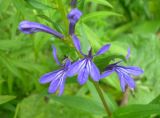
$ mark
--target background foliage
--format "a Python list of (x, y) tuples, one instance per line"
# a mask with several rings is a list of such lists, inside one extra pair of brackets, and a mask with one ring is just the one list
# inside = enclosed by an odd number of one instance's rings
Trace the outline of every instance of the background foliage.
[[(67, 82), (64, 95), (60, 97), (53, 95), (48, 95), (47, 90), (48, 85), (40, 85), (38, 79), (45, 73), (54, 70), (58, 67), (53, 60), (51, 52), (51, 45), (54, 44), (57, 48), (59, 57), (62, 61), (65, 55), (70, 56), (73, 61), (78, 58), (72, 45), (69, 44), (72, 42), (63, 42), (54, 38), (51, 35), (43, 33), (38, 33), (31, 35), (25, 35), (18, 30), (18, 25), (20, 21), (25, 20), (40, 22), (49, 26), (63, 33), (67, 36), (68, 28), (68, 21), (66, 16), (70, 9), (70, 4), (68, 0), (0, 0), (0, 118), (50, 118), (70, 118), (74, 116), (74, 118), (97, 118), (106, 117), (106, 115), (96, 90), (90, 81), (83, 86), (78, 85), (75, 77), (67, 79)], [(78, 8), (83, 12), (83, 16), (76, 26), (76, 33), (80, 38), (84, 52), (87, 52), (90, 43), (94, 49), (94, 51), (98, 50), (103, 44), (110, 43), (112, 44), (110, 51), (104, 55), (95, 59), (96, 64), (102, 71), (106, 65), (116, 60), (124, 59), (128, 47), (131, 47), (131, 58), (124, 64), (140, 66), (145, 72), (141, 77), (135, 78), (137, 85), (136, 89), (134, 92), (127, 90), (127, 92), (123, 94), (120, 89), (119, 82), (115, 74), (100, 81), (101, 88), (102, 88), (109, 106), (113, 113), (112, 117), (119, 118), (159, 118), (160, 110), (160, 69), (159, 71), (160, 63), (160, 13), (159, 0), (82, 0), (78, 0)]]

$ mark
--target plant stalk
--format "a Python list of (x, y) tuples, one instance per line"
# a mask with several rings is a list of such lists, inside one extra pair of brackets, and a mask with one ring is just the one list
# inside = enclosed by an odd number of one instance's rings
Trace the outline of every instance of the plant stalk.
[(108, 116), (111, 116), (112, 114), (105, 100), (104, 96), (100, 87), (99, 86), (98, 82), (94, 82), (93, 80), (93, 83), (97, 91), (100, 98), (102, 102), (106, 112), (107, 112)]

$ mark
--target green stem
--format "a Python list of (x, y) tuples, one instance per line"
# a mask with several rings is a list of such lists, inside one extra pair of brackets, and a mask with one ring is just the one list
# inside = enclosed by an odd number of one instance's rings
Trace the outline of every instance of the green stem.
[(98, 82), (94, 82), (93, 80), (93, 83), (97, 91), (102, 102), (106, 112), (107, 112), (108, 116), (111, 116), (112, 114), (105, 100), (104, 96), (100, 87), (99, 86)]

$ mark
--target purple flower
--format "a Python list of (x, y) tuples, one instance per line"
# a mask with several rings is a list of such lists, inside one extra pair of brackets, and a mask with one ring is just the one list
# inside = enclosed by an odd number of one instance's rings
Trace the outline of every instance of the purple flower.
[[(65, 64), (61, 65), (62, 67), (61, 69), (51, 72), (48, 73), (42, 76), (39, 81), (41, 84), (45, 84), (50, 82), (50, 85), (48, 91), (50, 93), (55, 93), (59, 88), (59, 95), (63, 95), (62, 94), (64, 90), (65, 82), (68, 75), (67, 73), (69, 68), (71, 64), (71, 62), (68, 58), (66, 59), (65, 60)], [(57, 48), (53, 47), (53, 56), (57, 64), (60, 65), (60, 63), (57, 57), (56, 49)]]
[(131, 76), (132, 75), (137, 76), (143, 73), (143, 70), (141, 68), (133, 66), (127, 66), (127, 67), (119, 65), (119, 63), (122, 61), (118, 62), (117, 62), (113, 64), (108, 65), (105, 70), (106, 71), (102, 73), (101, 78), (104, 78), (108, 76), (114, 72), (116, 72), (119, 78), (122, 91), (124, 92), (125, 91), (125, 87), (128, 85), (131, 89), (134, 89), (135, 87), (135, 83)]
[(41, 32), (39, 31), (44, 32), (45, 32), (53, 35), (58, 38), (63, 39), (64, 37), (62, 34), (50, 28), (49, 27), (42, 24), (41, 24), (34, 22), (27, 21), (24, 21), (20, 22), (19, 26), (19, 30), (26, 34), (32, 34), (30, 33)]
[(80, 44), (79, 40), (76, 35), (72, 35), (73, 41), (76, 48), (84, 57), (84, 58), (75, 62), (71, 65), (69, 70), (68, 72), (68, 76), (72, 76), (76, 74), (78, 74), (78, 81), (81, 85), (85, 83), (86, 83), (87, 79), (88, 81), (89, 74), (94, 81), (99, 81), (100, 77), (100, 72), (97, 66), (93, 63), (93, 59), (94, 57), (102, 54), (109, 50), (110, 46), (110, 44), (108, 44), (104, 46), (94, 55), (92, 55), (92, 49), (90, 49), (89, 53), (88, 51), (88, 55), (86, 55), (82, 53)]
[(80, 18), (82, 14), (81, 11), (80, 12), (77, 8), (73, 8), (75, 9), (72, 9), (68, 15), (69, 23), (70, 21), (69, 28), (69, 33), (70, 35), (74, 34), (75, 30), (75, 26), (78, 21)]

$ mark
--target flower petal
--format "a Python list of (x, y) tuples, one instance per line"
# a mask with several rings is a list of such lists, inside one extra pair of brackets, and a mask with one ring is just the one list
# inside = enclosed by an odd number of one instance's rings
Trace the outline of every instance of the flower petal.
[(68, 59), (65, 59), (65, 67), (68, 68), (71, 64), (71, 63), (70, 59), (66, 58)]
[(58, 87), (62, 87), (59, 89), (61, 89), (59, 94), (61, 95), (63, 92), (63, 85), (65, 81), (63, 80), (66, 79), (66, 72), (62, 70), (60, 74), (56, 76), (56, 79), (52, 80), (48, 90), (49, 93), (55, 93), (53, 92), (57, 91)]
[(59, 87), (59, 96), (63, 94), (65, 85), (66, 77), (67, 76), (64, 76)]
[(102, 54), (109, 50), (110, 46), (110, 44), (107, 44), (105, 45), (99, 49), (99, 50), (96, 54), (95, 56), (101, 55)]
[(48, 83), (54, 79), (57, 75), (59, 72), (60, 74), (60, 70), (55, 70), (57, 71), (50, 72), (40, 77), (39, 82), (42, 84)]
[(114, 70), (108, 70), (104, 72), (103, 72), (100, 77), (100, 78), (104, 78), (108, 76), (114, 72)]
[(78, 21), (82, 15), (82, 12), (76, 8), (72, 9), (68, 15), (68, 18), (71, 23), (75, 24), (77, 21), (78, 23)]
[(129, 59), (131, 52), (130, 48), (129, 47), (127, 53), (126, 57), (127, 61)]
[(80, 69), (84, 68), (86, 61), (87, 60), (84, 59), (80, 60), (76, 62), (75, 62), (70, 66), (68, 71), (67, 74), (67, 75), (71, 77), (72, 76), (76, 74), (80, 71)]
[(59, 84), (59, 79), (55, 80), (57, 81), (52, 81), (49, 87), (48, 92), (50, 93), (54, 93), (58, 90)]
[(87, 69), (88, 68), (84, 68), (79, 72), (78, 77), (78, 81), (80, 85), (81, 85), (85, 84), (88, 79), (89, 73)]
[(137, 76), (144, 73), (144, 72), (141, 68), (134, 66), (130, 66), (124, 67), (126, 66), (120, 66), (123, 71), (129, 74), (131, 74), (135, 76)]
[(123, 92), (125, 92), (126, 83), (125, 80), (123, 73), (119, 72), (121, 71), (116, 70), (117, 73), (120, 81), (120, 85)]
[(134, 89), (136, 85), (135, 84), (134, 80), (128, 75), (127, 74), (123, 74), (125, 78), (125, 80), (128, 85), (131, 89)]
[(41, 32), (39, 31), (46, 32), (55, 36), (56, 37), (63, 39), (64, 37), (62, 34), (50, 28), (49, 27), (39, 23), (27, 21), (22, 21), (19, 25), (19, 31), (20, 29), (23, 33), (30, 34), (36, 32)]
[(58, 65), (60, 65), (60, 63), (58, 59), (57, 54), (56, 48), (52, 45), (52, 49), (53, 49), (52, 53), (55, 60)]
[(78, 21), (80, 18), (82, 14), (81, 11), (76, 8), (72, 9), (68, 15), (68, 18), (70, 22), (69, 27), (69, 33), (70, 35), (74, 34), (75, 30), (75, 26)]
[(92, 62), (90, 62), (90, 65), (88, 64), (90, 67), (90, 72), (89, 70), (90, 75), (94, 81), (99, 81), (100, 79), (100, 72), (96, 65)]
[(77, 36), (73, 34), (72, 37), (73, 42), (75, 47), (77, 50), (78, 51), (83, 55), (84, 55), (82, 52), (80, 42)]

